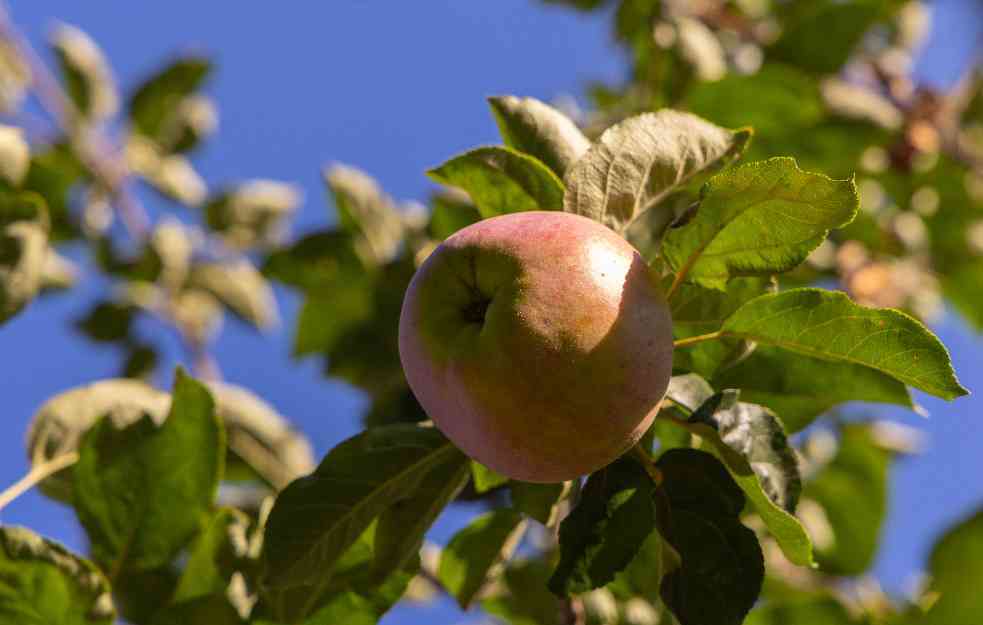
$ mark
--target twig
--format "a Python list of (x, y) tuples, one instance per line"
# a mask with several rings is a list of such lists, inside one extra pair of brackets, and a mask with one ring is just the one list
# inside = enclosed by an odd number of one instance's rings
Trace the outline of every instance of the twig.
[(59, 83), (26, 38), (14, 27), (6, 4), (0, 0), (0, 39), (7, 42), (28, 68), (31, 78), (31, 87), (41, 105), (48, 113), (70, 142), (76, 154), (93, 176), (114, 197), (122, 221), (130, 235), (136, 240), (144, 240), (149, 230), (149, 219), (146, 211), (137, 198), (129, 191), (128, 170), (124, 163), (111, 157), (113, 150), (110, 143), (97, 131), (80, 123), (83, 117), (65, 93)]
[(44, 462), (35, 465), (19, 480), (0, 493), (0, 511), (14, 500), (48, 477), (77, 462), (79, 457), (77, 452), (72, 451), (62, 454)]
[(630, 453), (643, 467), (656, 486), (660, 486), (662, 484), (664, 477), (660, 469), (655, 464), (650, 453), (644, 449), (638, 443), (631, 449)]
[(711, 333), (680, 339), (674, 341), (674, 349), (678, 348), (685, 347), (703, 342), (720, 339), (724, 335), (723, 331), (716, 331)]

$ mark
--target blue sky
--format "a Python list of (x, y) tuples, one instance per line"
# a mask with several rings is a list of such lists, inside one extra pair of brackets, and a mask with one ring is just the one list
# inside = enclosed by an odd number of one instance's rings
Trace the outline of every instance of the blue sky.
[[(528, 0), (395, 2), (308, 2), (275, 6), (269, 3), (215, 3), (179, 0), (164, 3), (51, 1), (17, 2), (12, 14), (34, 42), (40, 43), (56, 19), (84, 28), (103, 46), (122, 85), (131, 86), (176, 51), (193, 50), (214, 56), (219, 68), (207, 90), (220, 104), (220, 131), (195, 158), (196, 166), (213, 185), (262, 176), (294, 182), (303, 189), (307, 199), (296, 223), (296, 231), (310, 231), (333, 219), (320, 182), (320, 166), (342, 161), (368, 170), (397, 199), (424, 199), (431, 186), (422, 172), (458, 151), (499, 140), (484, 97), (509, 92), (548, 100), (563, 94), (579, 94), (587, 80), (617, 80), (624, 71), (623, 59), (610, 41), (607, 16), (587, 17)], [(890, 519), (876, 573), (889, 588), (900, 591), (921, 563), (935, 533), (983, 502), (983, 457), (972, 443), (983, 440), (982, 401), (977, 395), (950, 405), (923, 397), (933, 416), (929, 421), (897, 411), (882, 412), (924, 430), (930, 439), (925, 454), (902, 461), (895, 470)], [(107, 286), (90, 274), (72, 296), (46, 298), (0, 329), (0, 379), (5, 425), (0, 443), (0, 484), (13, 482), (26, 470), (22, 437), (30, 416), (45, 399), (65, 389), (115, 374), (120, 357), (110, 349), (94, 347), (69, 329), (67, 321), (79, 315)], [(356, 431), (364, 400), (345, 384), (323, 378), (318, 361), (290, 361), (290, 323), (299, 307), (296, 297), (280, 292), (284, 327), (263, 337), (229, 320), (214, 351), (228, 380), (255, 390), (309, 433), (319, 454)], [(938, 1), (936, 27), (946, 36), (933, 38), (918, 68), (923, 80), (943, 86), (955, 81), (981, 34), (983, 8), (971, 0)], [(30, 492), (0, 514), (1, 522), (27, 525), (78, 548), (84, 544), (71, 511)], [(983, 340), (949, 316), (938, 328), (967, 387), (983, 390)], [(384, 619), (387, 625), (458, 623), (468, 620), (449, 604), (422, 609), (401, 607)], [(435, 537), (447, 538), (467, 517), (453, 513), (440, 520)], [(181, 356), (177, 344), (167, 346), (171, 363)], [(145, 202), (160, 205), (160, 199), (147, 193)]]

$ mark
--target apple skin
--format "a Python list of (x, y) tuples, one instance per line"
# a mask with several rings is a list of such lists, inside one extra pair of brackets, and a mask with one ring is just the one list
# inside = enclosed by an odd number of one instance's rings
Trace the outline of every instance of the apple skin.
[(409, 285), (401, 311), (399, 339), (401, 361), (411, 389), (436, 426), (466, 454), (512, 479), (544, 483), (564, 481), (601, 469), (634, 445), (650, 426), (671, 376), (673, 343), (671, 315), (661, 288), (638, 252), (619, 235), (593, 220), (568, 213), (536, 211), (503, 215), (472, 224), (446, 239), (423, 263)]

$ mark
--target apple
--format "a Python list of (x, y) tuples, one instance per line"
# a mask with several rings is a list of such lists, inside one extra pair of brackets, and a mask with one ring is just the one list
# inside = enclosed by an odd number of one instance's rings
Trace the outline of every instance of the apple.
[(410, 387), (437, 427), (468, 456), (513, 479), (542, 483), (563, 481), (590, 473), (612, 462), (635, 444), (651, 424), (671, 376), (673, 343), (671, 313), (659, 283), (639, 253), (618, 234), (589, 218), (561, 212), (532, 211), (497, 216), (471, 225), (450, 236), (424, 261), (410, 283), (402, 306), (399, 331), (400, 358)]

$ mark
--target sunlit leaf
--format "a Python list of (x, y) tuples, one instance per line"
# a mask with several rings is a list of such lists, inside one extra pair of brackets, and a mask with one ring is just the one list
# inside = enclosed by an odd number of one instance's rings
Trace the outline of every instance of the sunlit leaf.
[(567, 170), (589, 149), (591, 143), (568, 117), (554, 108), (534, 98), (518, 98), (514, 96), (489, 97), (489, 102), (506, 145), (537, 158), (550, 168), (561, 179)]

